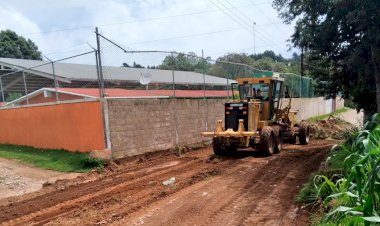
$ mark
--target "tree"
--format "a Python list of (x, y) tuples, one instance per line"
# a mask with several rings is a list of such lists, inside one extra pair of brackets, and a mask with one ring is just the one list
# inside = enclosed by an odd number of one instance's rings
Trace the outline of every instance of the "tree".
[(133, 68), (145, 68), (139, 64), (138, 64), (135, 62), (133, 62)]
[(280, 62), (285, 62), (286, 60), (285, 58), (280, 55), (282, 54), (277, 55), (273, 52), (275, 51), (269, 50), (267, 50), (262, 53), (257, 54), (249, 56), (255, 60), (258, 60), (263, 58), (266, 57), (270, 58), (275, 61)]
[[(212, 75), (219, 76), (231, 79), (234, 79), (238, 77), (244, 77), (251, 76), (252, 72), (249, 67), (238, 64), (253, 65), (254, 60), (251, 57), (244, 53), (228, 53), (223, 56), (218, 58), (216, 63), (211, 66), (210, 70), (210, 74)], [(230, 62), (231, 63), (226, 63), (226, 62)]]
[(254, 62), (254, 66), (259, 69), (264, 70), (272, 71), (274, 67), (274, 60), (272, 58), (268, 57), (264, 57), (260, 59), (258, 59), (258, 60)]
[(42, 55), (40, 51), (38, 49), (37, 45), (34, 43), (29, 39), (26, 40), (24, 37), (18, 35), (14, 32), (10, 30), (2, 30), (4, 31), (0, 31), (0, 57), (9, 58), (27, 59), (38, 60), (42, 60)]
[(306, 59), (306, 66), (311, 73), (313, 77), (320, 81), (320, 91), (328, 97), (334, 97), (339, 92), (343, 92), (345, 98), (351, 98), (356, 105), (357, 109), (364, 109), (366, 116), (376, 111), (380, 112), (380, 19), (380, 1), (376, 0), (364, 0), (360, 1), (352, 0), (326, 0), (322, 1), (308, 0), (301, 1), (297, 0), (274, 0), (273, 5), (279, 11), (280, 15), (286, 23), (296, 21), (295, 31), (291, 40), (295, 46), (300, 47), (309, 55)]
[(204, 69), (206, 74), (208, 70), (210, 66), (210, 65), (207, 58), (202, 60), (202, 58), (197, 57), (195, 53), (191, 52), (187, 54), (182, 53), (178, 53), (166, 56), (162, 63), (157, 67), (160, 69), (167, 70), (171, 70), (190, 71), (203, 72)]

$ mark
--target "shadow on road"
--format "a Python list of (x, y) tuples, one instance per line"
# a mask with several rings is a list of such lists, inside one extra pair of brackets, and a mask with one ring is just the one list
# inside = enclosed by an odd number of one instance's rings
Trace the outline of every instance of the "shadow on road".
[(251, 148), (246, 148), (248, 149), (239, 149), (235, 152), (226, 154), (226, 155), (222, 157), (225, 159), (240, 159), (248, 157), (263, 158), (271, 157), (264, 152), (256, 150)]

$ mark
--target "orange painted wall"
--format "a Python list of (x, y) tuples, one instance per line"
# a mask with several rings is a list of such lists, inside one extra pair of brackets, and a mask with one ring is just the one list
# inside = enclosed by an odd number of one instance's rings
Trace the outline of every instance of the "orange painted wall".
[(51, 105), (6, 109), (0, 109), (0, 143), (32, 146), (37, 148), (60, 149), (65, 149), (71, 151), (87, 152), (93, 150), (97, 150), (104, 149), (104, 144), (102, 120), (99, 101), (88, 102), (68, 103)]

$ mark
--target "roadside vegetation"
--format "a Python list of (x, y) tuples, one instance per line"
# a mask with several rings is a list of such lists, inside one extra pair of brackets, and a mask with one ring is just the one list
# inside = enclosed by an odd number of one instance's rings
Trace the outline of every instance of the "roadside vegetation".
[(63, 172), (86, 172), (92, 169), (97, 168), (102, 168), (104, 164), (103, 161), (98, 159), (89, 157), (88, 153), (73, 152), (69, 152), (64, 150), (59, 150), (39, 149), (31, 147), (24, 146), (10, 145), (0, 144), (0, 157), (2, 158), (11, 159), (26, 163), (40, 168), (58, 171)]
[(296, 198), (296, 201), (310, 207), (313, 211), (312, 221), (313, 225), (368, 225), (380, 223), (380, 118), (380, 114), (374, 114), (364, 126), (362, 131), (353, 132), (346, 140), (343, 144), (333, 147), (332, 151), (321, 171), (315, 174), (303, 188)]
[(322, 120), (327, 118), (331, 116), (337, 116), (342, 113), (346, 112), (351, 109), (350, 108), (344, 107), (343, 108), (337, 109), (335, 112), (326, 114), (313, 117), (312, 117), (307, 120)]

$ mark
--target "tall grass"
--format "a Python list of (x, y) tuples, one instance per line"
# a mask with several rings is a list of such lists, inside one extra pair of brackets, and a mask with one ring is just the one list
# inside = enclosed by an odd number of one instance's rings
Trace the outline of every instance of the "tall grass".
[(327, 160), (328, 168), (332, 174), (325, 173), (315, 176), (313, 182), (315, 199), (323, 200), (322, 204), (325, 214), (321, 220), (320, 224), (325, 225), (363, 225), (380, 224), (380, 218), (379, 216), (380, 212), (380, 114), (374, 114), (364, 126), (363, 130), (355, 133), (342, 145), (334, 147), (332, 154)]

